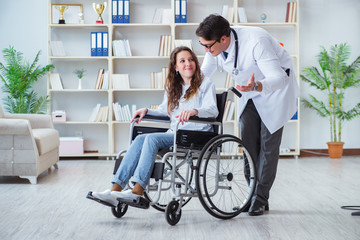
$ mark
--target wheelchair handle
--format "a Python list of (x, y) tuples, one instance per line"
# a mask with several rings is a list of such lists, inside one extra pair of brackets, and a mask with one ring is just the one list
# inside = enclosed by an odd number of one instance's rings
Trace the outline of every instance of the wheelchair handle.
[(231, 91), (240, 98), (242, 97), (242, 95), (235, 87), (231, 87), (227, 89), (226, 88), (226, 92), (227, 92)]

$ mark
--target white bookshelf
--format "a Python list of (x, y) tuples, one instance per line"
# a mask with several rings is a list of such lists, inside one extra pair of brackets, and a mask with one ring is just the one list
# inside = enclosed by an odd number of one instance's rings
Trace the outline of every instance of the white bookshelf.
[[(48, 94), (51, 100), (50, 112), (57, 110), (66, 110), (68, 121), (63, 123), (55, 123), (55, 127), (59, 132), (61, 137), (68, 137), (82, 135), (85, 142), (85, 151), (91, 152), (70, 157), (99, 157), (114, 158), (119, 151), (128, 148), (130, 122), (122, 122), (116, 121), (112, 108), (114, 102), (131, 105), (136, 104), (137, 108), (148, 107), (152, 104), (160, 104), (163, 96), (163, 89), (150, 89), (150, 72), (159, 72), (164, 67), (168, 66), (169, 56), (158, 56), (159, 43), (161, 35), (172, 35), (171, 45), (173, 49), (175, 39), (191, 39), (193, 48), (201, 63), (204, 57), (204, 49), (199, 43), (195, 31), (201, 21), (211, 13), (221, 14), (223, 5), (228, 5), (236, 9), (241, 6), (246, 8), (249, 23), (239, 23), (236, 14), (232, 26), (241, 25), (263, 27), (280, 40), (284, 38), (285, 47), (293, 57), (297, 77), (299, 77), (299, 28), (298, 23), (285, 23), (286, 1), (282, 0), (275, 0), (270, 3), (264, 0), (260, 1), (242, 0), (225, 0), (220, 2), (216, 0), (187, 0), (187, 23), (153, 24), (152, 21), (156, 8), (169, 8), (174, 9), (174, 0), (155, 0), (151, 1), (135, 0), (130, 0), (130, 24), (124, 24), (112, 23), (111, 12), (112, 0), (107, 0), (107, 7), (102, 15), (105, 24), (94, 24), (98, 16), (92, 8), (92, 3), (84, 0), (76, 0), (74, 4), (83, 4), (85, 24), (61, 24), (51, 23), (51, 4), (58, 3), (68, 4), (66, 0), (48, 0), (48, 41), (62, 41), (67, 55), (63, 57), (51, 56), (51, 51), (49, 46), (48, 62), (55, 65), (55, 72), (60, 73), (64, 90), (52, 90), (48, 81)], [(291, 152), (281, 154), (299, 156), (299, 120), (291, 120), (285, 127), (282, 146), (290, 148)], [(90, 32), (109, 32), (109, 57), (90, 57)], [(129, 39), (132, 56), (120, 57), (112, 55), (112, 40), (123, 39)], [(98, 102), (103, 106), (109, 106), (108, 122), (88, 122), (92, 110)], [(129, 74), (131, 89), (120, 90), (112, 89), (111, 74)], [(109, 89), (95, 90), (95, 84), (99, 67), (109, 71)], [(216, 72), (213, 77), (218, 92), (224, 91), (226, 73)], [(225, 121), (225, 132), (238, 136), (239, 128), (236, 120)], [(74, 68), (83, 68), (87, 69), (86, 76), (82, 79), (83, 89), (77, 90), (78, 80), (73, 72)], [(260, 23), (259, 15), (263, 9), (269, 9), (268, 20), (264, 23)], [(236, 98), (231, 97), (236, 103)]]

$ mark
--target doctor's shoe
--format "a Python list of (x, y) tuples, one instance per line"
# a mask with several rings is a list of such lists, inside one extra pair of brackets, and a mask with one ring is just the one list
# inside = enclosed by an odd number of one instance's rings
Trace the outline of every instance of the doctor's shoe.
[(111, 191), (108, 189), (102, 192), (92, 192), (92, 196), (103, 201), (108, 203), (116, 207), (118, 204), (118, 200), (116, 200), (116, 198), (111, 195)]
[(136, 203), (139, 202), (141, 195), (139, 195), (132, 193), (132, 189), (128, 189), (120, 192), (118, 191), (113, 191), (112, 190), (111, 195), (117, 199), (124, 200), (122, 201), (128, 202), (132, 202)]

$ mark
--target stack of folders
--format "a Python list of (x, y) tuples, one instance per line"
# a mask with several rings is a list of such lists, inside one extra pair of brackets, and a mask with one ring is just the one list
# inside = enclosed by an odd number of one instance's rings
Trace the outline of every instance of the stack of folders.
[(125, 39), (122, 39), (118, 40), (114, 40), (112, 41), (113, 53), (114, 56), (122, 56), (120, 57), (128, 56), (132, 56), (132, 54), (131, 49), (129, 44), (129, 40)]
[(98, 72), (97, 78), (96, 80), (95, 89), (99, 89), (97, 90), (104, 89), (108, 89), (109, 87), (109, 79), (108, 75), (109, 75), (107, 70), (100, 68)]
[(90, 122), (106, 122), (108, 118), (109, 107), (107, 106), (105, 106), (101, 107), (101, 104), (97, 104), (94, 108), (90, 116), (89, 121)]
[(136, 111), (136, 105), (134, 104), (131, 105), (131, 110), (130, 112), (130, 108), (128, 104), (122, 106), (122, 105), (117, 102), (115, 103), (113, 103), (113, 109), (116, 122), (117, 121), (131, 121), (133, 113)]
[(158, 56), (170, 56), (171, 50), (171, 46), (172, 36), (170, 35), (161, 35), (160, 38), (160, 42)]
[(51, 73), (50, 76), (50, 85), (52, 90), (62, 90), (63, 88), (63, 87), (60, 77), (59, 73)]
[(112, 74), (112, 86), (114, 90), (119, 90), (130, 89), (130, 87), (129, 74)]
[(130, 21), (130, 0), (112, 0), (112, 23), (129, 23)]
[(151, 88), (154, 89), (164, 89), (164, 86), (166, 78), (168, 74), (168, 68), (164, 67), (161, 72), (151, 72)]
[(286, 17), (285, 22), (293, 23), (296, 22), (297, 3), (298, 2), (288, 2), (287, 5)]
[(152, 23), (155, 24), (171, 24), (173, 21), (172, 16), (173, 18), (173, 14), (172, 9), (156, 8), (153, 19)]
[(90, 40), (91, 52), (91, 56), (108, 56), (108, 32), (91, 32)]
[(185, 46), (191, 49), (192, 51), (192, 40), (190, 39), (177, 39), (175, 40), (174, 41), (175, 47), (184, 46)]
[(235, 105), (233, 101), (231, 100), (227, 100), (225, 104), (224, 114), (223, 117), (223, 121), (229, 121), (233, 120), (234, 111)]
[(187, 0), (175, 0), (175, 19), (175, 23), (187, 23)]

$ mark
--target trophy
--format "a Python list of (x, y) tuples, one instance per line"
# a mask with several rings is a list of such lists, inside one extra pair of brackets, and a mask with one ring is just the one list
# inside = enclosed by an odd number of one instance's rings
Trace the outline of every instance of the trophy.
[(56, 6), (54, 7), (60, 11), (60, 15), (59, 22), (57, 23), (61, 24), (65, 24), (65, 20), (63, 16), (64, 11), (68, 9), (68, 6), (64, 5), (58, 5), (60, 6)]
[(96, 24), (103, 24), (103, 20), (101, 16), (101, 15), (104, 11), (107, 5), (107, 4), (105, 1), (104, 4), (99, 4), (93, 3), (93, 8), (98, 15), (99, 13), (99, 16), (96, 22)]

